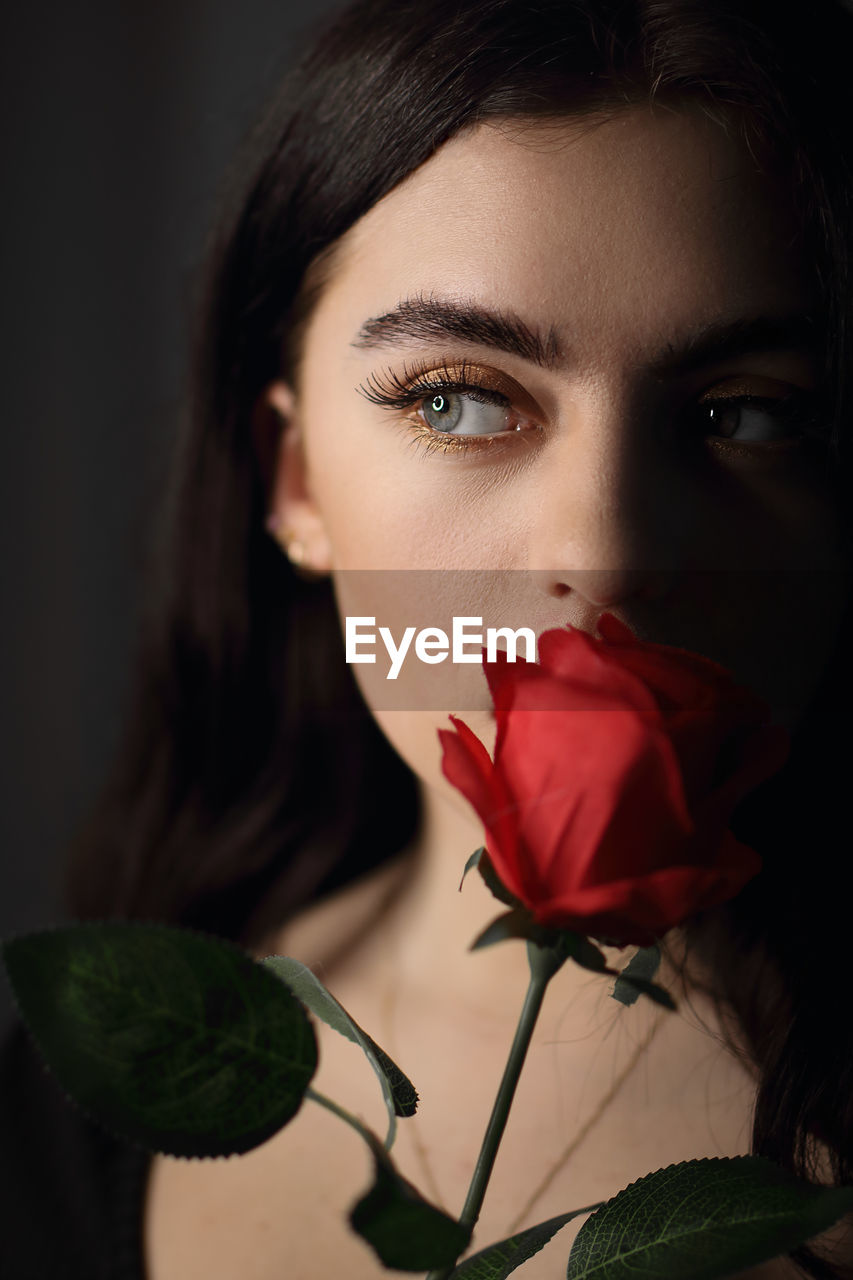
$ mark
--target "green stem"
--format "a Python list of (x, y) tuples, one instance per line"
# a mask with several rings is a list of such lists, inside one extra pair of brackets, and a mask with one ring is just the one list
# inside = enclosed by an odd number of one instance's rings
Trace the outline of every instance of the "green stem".
[(358, 1118), (327, 1096), (309, 1086), (305, 1093), (305, 1097), (321, 1105), (347, 1123), (361, 1135), (372, 1149), (378, 1144), (374, 1134), (364, 1126)]
[[(515, 1034), (459, 1221), (472, 1229), (477, 1222), (523, 1066), (548, 983), (566, 959), (566, 954), (561, 948), (543, 948), (528, 942), (528, 954), (531, 976)], [(455, 1267), (454, 1265), (430, 1271), (425, 1280), (447, 1280)]]

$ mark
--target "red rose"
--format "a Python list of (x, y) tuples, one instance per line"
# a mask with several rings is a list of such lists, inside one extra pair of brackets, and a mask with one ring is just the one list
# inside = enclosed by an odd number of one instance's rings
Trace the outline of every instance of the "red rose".
[(613, 614), (599, 619), (600, 638), (572, 628), (547, 631), (539, 639), (539, 663), (511, 662), (499, 651), (495, 663), (483, 662), (498, 722), (494, 761), (466, 723), (451, 715), (455, 731), (439, 730), (445, 776), (473, 805), (485, 827), (487, 854), (500, 881), (531, 913), (538, 924), (570, 930), (621, 945), (648, 945), (696, 912), (733, 898), (761, 868), (761, 857), (727, 828), (737, 801), (784, 765), (791, 746), (787, 729), (768, 723), (770, 708), (717, 663), (682, 649), (639, 641)]

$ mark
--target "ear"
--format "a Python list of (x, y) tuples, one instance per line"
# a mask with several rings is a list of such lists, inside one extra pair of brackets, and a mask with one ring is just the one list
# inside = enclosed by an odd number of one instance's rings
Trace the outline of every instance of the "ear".
[(332, 567), (331, 547), (323, 519), (314, 499), (308, 474), (301, 424), (293, 391), (284, 381), (277, 381), (268, 385), (256, 404), (252, 418), (255, 451), (260, 465), (267, 497), (267, 527), (288, 555), (290, 544), (300, 544), (301, 556), (290, 555), (300, 568), (321, 574), (328, 573)]

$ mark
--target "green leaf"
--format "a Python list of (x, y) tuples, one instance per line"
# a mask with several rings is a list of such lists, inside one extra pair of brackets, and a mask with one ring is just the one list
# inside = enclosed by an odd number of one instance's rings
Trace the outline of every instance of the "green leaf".
[(673, 1280), (716, 1280), (781, 1255), (829, 1228), (853, 1206), (853, 1187), (827, 1188), (804, 1182), (763, 1157), (742, 1156), (696, 1160), (672, 1165), (645, 1176), (618, 1193), (583, 1224), (575, 1239), (568, 1262), (567, 1280)]
[(600, 1205), (596, 1204), (552, 1218), (487, 1247), (464, 1261), (452, 1274), (449, 1280), (503, 1280), (537, 1253), (573, 1218), (597, 1209)]
[(471, 1235), (471, 1229), (459, 1223), (425, 1200), (417, 1189), (397, 1172), (385, 1150), (374, 1135), (370, 1135), (375, 1169), (374, 1184), (351, 1211), (350, 1222), (353, 1228), (374, 1250), (385, 1267), (408, 1271), (422, 1272), (451, 1265), (467, 1246)]
[(450, 1266), (467, 1246), (472, 1228), (463, 1226), (424, 1199), (416, 1187), (400, 1175), (379, 1138), (355, 1116), (330, 1098), (309, 1087), (307, 1096), (336, 1115), (358, 1132), (369, 1147), (374, 1159), (374, 1183), (352, 1209), (349, 1220), (353, 1228), (372, 1247), (386, 1267), (410, 1271), (426, 1271)]
[(153, 923), (108, 921), (79, 923), (4, 940), (2, 956), (20, 1013), (48, 1066), (73, 1103), (106, 1129), (145, 1148), (183, 1157), (210, 1157), (244, 1153), (266, 1141), (296, 1115), (317, 1065), (316, 1036), (305, 1010), (287, 988), (236, 944), (203, 932)]
[(333, 1029), (362, 1049), (379, 1079), (389, 1116), (389, 1128), (385, 1142), (386, 1148), (390, 1150), (395, 1137), (397, 1116), (406, 1117), (413, 1115), (417, 1109), (418, 1095), (411, 1081), (393, 1061), (355, 1021), (308, 967), (291, 957), (274, 955), (265, 958), (260, 962), (266, 966), (314, 1013)]

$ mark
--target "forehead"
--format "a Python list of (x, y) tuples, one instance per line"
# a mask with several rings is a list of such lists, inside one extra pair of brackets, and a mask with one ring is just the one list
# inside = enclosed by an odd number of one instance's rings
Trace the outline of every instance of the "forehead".
[(484, 122), (455, 136), (362, 217), (341, 240), (332, 277), (318, 307), (317, 323), (357, 329), (367, 314), (378, 314), (415, 292), (470, 299), (524, 313), (525, 318), (568, 334), (575, 349), (589, 341), (597, 352), (665, 339), (681, 328), (757, 310), (785, 310), (809, 298), (814, 286), (798, 249), (798, 235), (786, 200), (774, 180), (760, 172), (748, 149), (698, 110), (643, 106), (624, 111), (603, 121)]

